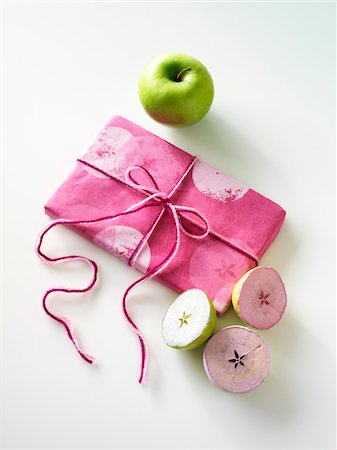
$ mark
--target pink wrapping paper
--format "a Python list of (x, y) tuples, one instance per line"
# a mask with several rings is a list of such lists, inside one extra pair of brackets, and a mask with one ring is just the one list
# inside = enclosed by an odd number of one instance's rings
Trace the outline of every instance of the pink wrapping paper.
[[(212, 233), (199, 241), (182, 234), (179, 250), (173, 261), (156, 279), (178, 292), (194, 287), (202, 289), (210, 296), (218, 313), (223, 314), (230, 304), (232, 290), (236, 282), (245, 272), (254, 267), (277, 235), (285, 217), (285, 211), (277, 204), (200, 160), (197, 160), (172, 197), (172, 203), (196, 208), (208, 221)], [(89, 220), (122, 212), (132, 205), (144, 199), (146, 195), (123, 183), (127, 169), (135, 165), (145, 167), (157, 183), (159, 190), (168, 194), (175, 186), (193, 160), (193, 156), (122, 117), (113, 116), (81, 159), (111, 175), (107, 175), (78, 161), (72, 172), (46, 204), (45, 210), (50, 217), (77, 220)], [(127, 262), (162, 210), (162, 206), (158, 202), (158, 207), (145, 208), (114, 220), (95, 224), (72, 225), (71, 228), (96, 244)], [(145, 273), (160, 264), (169, 254), (175, 239), (175, 230), (170, 216), (165, 212), (135, 261), (135, 268)], [(139, 172), (136, 180), (148, 186), (148, 180)], [(192, 229), (198, 225), (195, 218), (189, 217)]]

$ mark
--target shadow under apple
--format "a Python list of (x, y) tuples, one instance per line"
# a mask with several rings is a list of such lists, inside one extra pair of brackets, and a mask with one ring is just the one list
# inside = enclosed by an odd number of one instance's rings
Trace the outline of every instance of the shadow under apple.
[(211, 110), (204, 119), (192, 126), (184, 128), (170, 128), (168, 140), (174, 141), (175, 144), (198, 156), (206, 162), (218, 168), (234, 178), (242, 181), (252, 188), (260, 190), (259, 180), (266, 179), (267, 176), (273, 179), (278, 172), (277, 167), (273, 166), (272, 160), (266, 157), (266, 154), (257, 148), (248, 137), (244, 136), (242, 132), (233, 127), (230, 123)]

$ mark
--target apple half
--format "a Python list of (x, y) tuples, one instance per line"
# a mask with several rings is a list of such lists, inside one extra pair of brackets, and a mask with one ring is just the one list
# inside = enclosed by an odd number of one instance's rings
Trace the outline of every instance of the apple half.
[(212, 336), (205, 346), (203, 354), (203, 363), (206, 374), (210, 381), (218, 387), (224, 390), (235, 393), (244, 393), (249, 392), (255, 389), (263, 382), (267, 375), (269, 368), (270, 361), (269, 352), (265, 342), (257, 332), (248, 328), (241, 326), (229, 326), (224, 328)]
[(259, 266), (249, 271), (238, 281), (233, 290), (232, 295), (232, 303), (235, 311), (243, 321), (255, 328), (260, 329), (269, 329), (279, 322), (285, 310), (287, 299), (285, 288), (280, 276), (274, 268)]
[(178, 349), (190, 350), (198, 347), (208, 340), (213, 333), (216, 325), (216, 313), (213, 304), (206, 294), (201, 289), (190, 289), (181, 294), (177, 298), (168, 308), (162, 322), (162, 334), (165, 344), (173, 348)]

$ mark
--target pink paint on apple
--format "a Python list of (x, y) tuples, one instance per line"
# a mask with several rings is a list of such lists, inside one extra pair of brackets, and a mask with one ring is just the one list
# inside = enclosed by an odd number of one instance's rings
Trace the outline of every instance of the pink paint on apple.
[(257, 388), (264, 380), (268, 373), (270, 360), (268, 348), (260, 335), (254, 331), (242, 326), (230, 326), (224, 328), (212, 336), (205, 347), (203, 355), (203, 362), (205, 371), (210, 381), (220, 388), (233, 393), (244, 393), (249, 392)]
[(198, 160), (193, 168), (192, 177), (195, 187), (205, 195), (221, 202), (233, 202), (241, 198), (248, 192), (249, 188), (243, 184), (226, 175), (209, 165), (199, 160)]
[(235, 308), (241, 319), (253, 327), (260, 329), (269, 329), (279, 322), (285, 310), (287, 302), (287, 297), (284, 285), (280, 276), (276, 270), (270, 267), (259, 266), (248, 272), (241, 284), (239, 283), (240, 287), (237, 294), (237, 304)]

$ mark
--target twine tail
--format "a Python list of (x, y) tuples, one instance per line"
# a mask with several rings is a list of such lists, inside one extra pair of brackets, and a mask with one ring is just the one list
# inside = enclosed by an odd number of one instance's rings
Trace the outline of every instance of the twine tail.
[(83, 256), (73, 255), (58, 257), (50, 257), (43, 253), (41, 249), (45, 235), (53, 228), (58, 225), (67, 225), (67, 226), (83, 224), (93, 224), (112, 220), (122, 216), (131, 214), (147, 207), (157, 206), (151, 203), (153, 195), (148, 197), (144, 200), (132, 206), (127, 210), (117, 214), (105, 216), (90, 220), (80, 220), (58, 219), (48, 224), (42, 231), (38, 237), (35, 247), (35, 251), (42, 261), (48, 264), (55, 264), (67, 261), (80, 260), (90, 265), (92, 269), (92, 278), (88, 285), (81, 289), (75, 289), (60, 287), (51, 288), (44, 293), (42, 302), (44, 310), (49, 316), (63, 325), (66, 330), (68, 335), (81, 357), (90, 364), (94, 361), (93, 357), (83, 352), (79, 345), (74, 332), (74, 329), (69, 319), (55, 315), (49, 309), (46, 302), (47, 297), (54, 292), (77, 293), (81, 293), (88, 292), (95, 284), (97, 280), (97, 264), (92, 260)]
[(139, 384), (144, 384), (147, 371), (148, 359), (148, 350), (146, 342), (139, 329), (130, 316), (127, 310), (127, 298), (132, 289), (139, 285), (151, 276), (146, 275), (141, 278), (135, 282), (130, 285), (125, 292), (123, 296), (122, 304), (122, 308), (123, 314), (125, 319), (128, 324), (136, 334), (139, 340), (141, 353), (141, 363), (139, 379), (138, 380)]
[(62, 287), (56, 287), (46, 290), (44, 294), (43, 293), (42, 304), (43, 308), (47, 315), (63, 325), (67, 333), (69, 338), (82, 358), (91, 365), (95, 358), (84, 352), (80, 346), (75, 334), (73, 325), (69, 319), (52, 313), (47, 305), (47, 299), (49, 295), (55, 292), (74, 293), (81, 293), (88, 292), (95, 284), (97, 280), (97, 274), (98, 270), (96, 262), (88, 258), (82, 256), (74, 255), (65, 256), (53, 258), (46, 255), (40, 250), (45, 236), (48, 231), (55, 226), (61, 224), (69, 224), (71, 221), (60, 219), (62, 220), (57, 220), (51, 223), (43, 230), (38, 238), (35, 248), (36, 252), (42, 261), (48, 264), (55, 264), (68, 261), (81, 260), (88, 264), (92, 270), (92, 274), (90, 282), (83, 288), (77, 288), (77, 289)]
[(127, 298), (129, 293), (136, 287), (145, 281), (158, 275), (169, 265), (176, 255), (180, 245), (181, 234), (180, 233), (180, 221), (176, 211), (172, 206), (168, 207), (168, 211), (172, 218), (175, 226), (175, 230), (176, 234), (174, 243), (169, 253), (162, 262), (155, 267), (149, 272), (129, 286), (123, 295), (122, 308), (123, 314), (126, 321), (136, 334), (139, 340), (141, 349), (141, 364), (140, 375), (138, 381), (140, 384), (144, 384), (146, 380), (148, 361), (148, 351), (146, 343), (139, 329), (130, 316), (127, 310)]
[(89, 259), (82, 257), (78, 257), (73, 256), (69, 257), (64, 257), (64, 260), (75, 260), (79, 259), (84, 261), (88, 263), (91, 267), (93, 271), (91, 280), (89, 284), (85, 287), (81, 289), (74, 289), (59, 287), (49, 289), (44, 293), (42, 301), (43, 308), (48, 316), (62, 324), (66, 330), (69, 338), (75, 347), (80, 356), (87, 362), (90, 364), (92, 364), (95, 358), (92, 356), (84, 352), (80, 346), (75, 334), (74, 328), (72, 322), (67, 318), (62, 316), (58, 316), (51, 312), (47, 305), (47, 297), (51, 294), (55, 292), (76, 293), (83, 293), (89, 291), (93, 287), (96, 282), (97, 278), (97, 266), (95, 262)]

